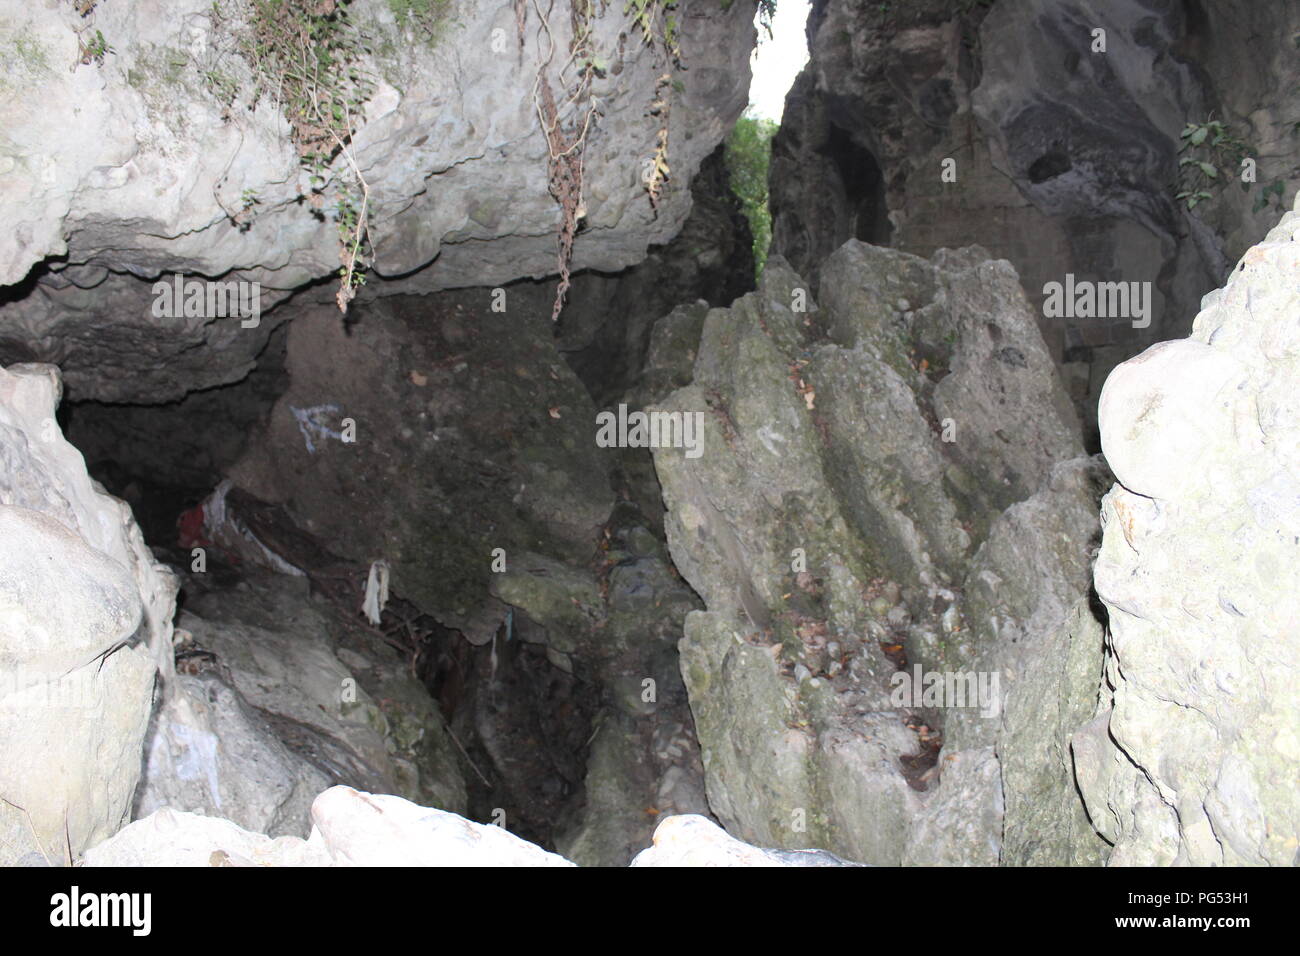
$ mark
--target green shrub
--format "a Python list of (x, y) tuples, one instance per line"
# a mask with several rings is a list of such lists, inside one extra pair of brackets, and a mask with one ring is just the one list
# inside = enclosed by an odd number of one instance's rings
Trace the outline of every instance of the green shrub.
[(776, 123), (747, 113), (737, 123), (727, 140), (725, 153), (731, 189), (740, 201), (753, 235), (753, 252), (756, 276), (761, 275), (767, 257), (771, 236), (771, 220), (768, 202), (768, 179), (772, 139), (778, 127)]

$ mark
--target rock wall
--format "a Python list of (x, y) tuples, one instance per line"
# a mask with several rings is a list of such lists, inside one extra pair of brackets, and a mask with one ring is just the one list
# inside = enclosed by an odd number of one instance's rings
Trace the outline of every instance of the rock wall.
[(1095, 569), (1097, 590), (1110, 612), (1103, 696), (1095, 720), (1074, 736), (1073, 749), (1080, 783), (1093, 823), (1115, 847), (1111, 862), (1126, 865), (1294, 865), (1300, 861), (1300, 802), (1295, 785), (1300, 719), (1300, 642), (1296, 634), (1297, 497), (1300, 493), (1295, 380), (1300, 371), (1300, 289), (1300, 212), (1292, 211), (1237, 264), (1224, 288), (1205, 297), (1189, 338), (1160, 343), (1114, 370), (1101, 397), (1102, 446), (1118, 481), (1105, 500), (1103, 545)]
[[(939, 251), (930, 261), (850, 240), (823, 265), (820, 303), (780, 257), (770, 259), (759, 289), (726, 309), (679, 309), (656, 328), (644, 392), (659, 391), (658, 411), (698, 417), (703, 436), (694, 456), (679, 447), (655, 450), (666, 510), (665, 524), (674, 562), (707, 606), (688, 615), (679, 649), (703, 755), (710, 807), (731, 833), (750, 842), (790, 848), (815, 846), (868, 863), (994, 863), (1000, 859), (1004, 797), (997, 746), (1020, 746), (1000, 733), (1005, 695), (1087, 589), (1089, 548), (1106, 469), (1083, 455), (1076, 422), (1013, 270), (977, 248)], [(999, 678), (982, 711), (920, 697), (900, 703), (890, 689), (914, 667)], [(1102, 647), (1096, 644), (1085, 679), (1095, 691)], [(662, 360), (671, 341), (677, 362)]]
[[(335, 217), (341, 183), (351, 168), (346, 155), (336, 156), (315, 189), (271, 94), (255, 97), (258, 77), (238, 51), (249, 30), (249, 5), (238, 0), (100, 4), (86, 24), (68, 5), (38, 6), (9, 0), (0, 5), (0, 49), (11, 64), (0, 109), (0, 200), (11, 222), (0, 247), (0, 359), (57, 361), (80, 399), (160, 402), (244, 377), (277, 319), (249, 328), (208, 316), (155, 316), (153, 280), (176, 273), (261, 283), (263, 312), (298, 288), (338, 273), (340, 249)], [(573, 27), (567, 14), (543, 25), (529, 4), (521, 40), (513, 2), (438, 4), (436, 23), (397, 21), (393, 5), (377, 0), (348, 3), (348, 17), (369, 50), (355, 64), (371, 85), (357, 116), (349, 151), (367, 181), (372, 275), (405, 279), (391, 291), (420, 292), (460, 286), (492, 286), (555, 274), (558, 207), (548, 188), (548, 150), (533, 94), (541, 71), (559, 69), (548, 50), (567, 50)], [(677, 234), (691, 207), (689, 182), (744, 108), (754, 36), (747, 4), (679, 3), (680, 66), (645, 42), (621, 4), (599, 8), (589, 44), (604, 67), (591, 86), (596, 113), (572, 105), (560, 120), (590, 126), (583, 166), (583, 223), (574, 245), (573, 268), (618, 272)], [(654, 208), (640, 175), (667, 120), (670, 176)], [(112, 52), (74, 69), (86, 32), (101, 33)]]
[(171, 637), (177, 584), (173, 573), (154, 561), (127, 506), (90, 480), (79, 452), (64, 439), (54, 416), (62, 389), (57, 369), (39, 365), (20, 365), (0, 370), (0, 752), (0, 865), (64, 860), (67, 845), (75, 855), (113, 833), (127, 820), (140, 770), (141, 749), (152, 705), (155, 669), (171, 674)]
[[(1154, 310), (1148, 329), (1122, 319), (1040, 319), (1040, 326), (1094, 443), (1096, 400), (1109, 369), (1156, 340), (1183, 334), (1201, 296), (1222, 282), (1228, 263), (1264, 234), (1281, 203), (1255, 208), (1264, 187), (1281, 179), (1288, 204), (1298, 175), (1293, 127), (1300, 87), (1293, 42), (1300, 20), (1293, 5), (1235, 2), (1192, 4), (1033, 2), (880, 4), (863, 0), (816, 0), (808, 26), (811, 61), (790, 92), (771, 161), (773, 247), (817, 286), (821, 262), (848, 237), (922, 254), (977, 239), (995, 255), (1013, 262), (1035, 307), (1041, 304), (1043, 284), (1071, 275), (1094, 281), (1150, 281)], [(1253, 148), (1258, 183), (1248, 192), (1228, 185), (1192, 213), (1174, 199), (1183, 124), (1217, 118)], [(1093, 29), (1105, 30), (1106, 52), (1093, 51)]]

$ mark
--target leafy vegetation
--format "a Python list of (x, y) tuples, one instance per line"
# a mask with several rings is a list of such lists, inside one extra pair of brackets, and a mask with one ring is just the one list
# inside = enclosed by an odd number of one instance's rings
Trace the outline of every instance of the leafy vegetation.
[(1188, 122), (1180, 135), (1183, 142), (1178, 153), (1187, 153), (1179, 159), (1178, 191), (1175, 198), (1184, 201), (1190, 211), (1200, 203), (1213, 197), (1209, 187), (1221, 187), (1226, 180), (1233, 176), (1248, 152), (1246, 144), (1235, 136), (1220, 120), (1210, 120), (1204, 123)]
[[(331, 163), (342, 155), (346, 170), (336, 178), (334, 218), (340, 241), (340, 289), (336, 300), (343, 312), (364, 280), (364, 266), (369, 243), (367, 220), (369, 189), (350, 149), (357, 119), (375, 84), (360, 66), (370, 51), (365, 37), (348, 16), (347, 0), (214, 0), (208, 16), (215, 31), (233, 36), (237, 54), (252, 68), (253, 87), (246, 97), (250, 109), (264, 97), (275, 103), (289, 123), (290, 135), (310, 182), (309, 206), (323, 219), (324, 189), (331, 174)], [(233, 74), (214, 65), (202, 73), (211, 91), (229, 109), (241, 91)], [(400, 11), (413, 20), (434, 13), (439, 0), (408, 0)], [(247, 229), (255, 201), (244, 195), (242, 208), (232, 218), (241, 229)]]
[(452, 0), (388, 0), (388, 5), (400, 26), (411, 28), (428, 41), (432, 41), (438, 38), (441, 26), (446, 23), (452, 6)]
[(753, 238), (753, 253), (756, 276), (760, 276), (765, 265), (771, 238), (771, 219), (769, 207), (768, 180), (771, 152), (771, 141), (778, 127), (776, 123), (747, 113), (737, 123), (727, 140), (725, 153), (731, 189), (741, 203), (743, 212), (749, 222)]

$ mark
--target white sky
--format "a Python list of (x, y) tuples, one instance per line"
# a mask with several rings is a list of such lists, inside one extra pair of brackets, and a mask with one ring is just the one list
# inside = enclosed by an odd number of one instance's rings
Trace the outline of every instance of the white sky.
[(759, 44), (752, 58), (753, 78), (750, 90), (750, 105), (753, 112), (762, 117), (780, 122), (785, 97), (795, 78), (808, 59), (805, 32), (805, 25), (809, 10), (808, 0), (779, 0), (773, 26), (773, 38), (769, 40), (766, 31), (759, 25)]

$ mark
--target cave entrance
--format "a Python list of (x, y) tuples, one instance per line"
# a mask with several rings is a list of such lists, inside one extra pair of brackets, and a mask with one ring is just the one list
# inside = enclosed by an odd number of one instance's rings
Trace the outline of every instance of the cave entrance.
[(843, 194), (843, 203), (837, 214), (837, 233), (832, 249), (852, 238), (874, 245), (886, 246), (890, 243), (891, 227), (888, 217), (885, 183), (880, 166), (872, 152), (855, 141), (849, 132), (831, 123), (822, 152), (835, 166)]

